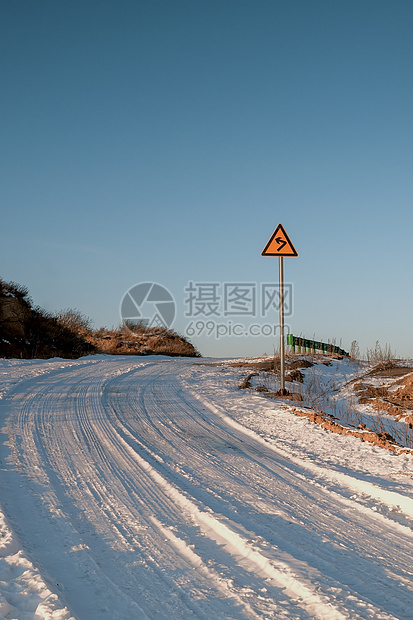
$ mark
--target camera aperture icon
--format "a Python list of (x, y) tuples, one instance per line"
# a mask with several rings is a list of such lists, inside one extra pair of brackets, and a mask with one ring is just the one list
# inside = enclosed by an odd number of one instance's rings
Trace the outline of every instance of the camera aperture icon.
[(175, 301), (170, 291), (160, 284), (151, 282), (145, 282), (132, 286), (125, 294), (120, 305), (120, 313), (122, 321), (126, 325), (136, 325), (140, 324), (146, 327), (158, 327), (169, 328), (172, 324), (174, 320), (176, 312), (176, 306)]

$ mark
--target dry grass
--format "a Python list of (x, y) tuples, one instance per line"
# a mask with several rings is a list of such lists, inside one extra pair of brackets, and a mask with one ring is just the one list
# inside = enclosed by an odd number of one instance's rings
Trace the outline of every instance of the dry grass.
[(26, 287), (12, 282), (7, 283), (0, 278), (0, 357), (29, 359), (40, 358), (45, 359), (58, 356), (65, 358), (76, 358), (95, 352), (94, 348), (79, 331), (72, 329), (70, 325), (60, 321), (57, 317), (42, 309), (34, 306)]
[[(411, 367), (396, 366), (390, 347), (383, 349), (377, 344), (373, 354), (369, 357), (379, 361), (373, 369), (354, 382), (353, 394), (343, 383), (339, 359), (327, 358), (321, 354), (302, 357), (291, 355), (286, 359), (286, 380), (290, 382), (289, 388), (292, 397), (302, 398), (303, 406), (311, 410), (327, 423), (329, 427), (338, 426), (333, 432), (348, 432), (362, 436), (366, 440), (387, 447), (389, 443), (413, 450), (413, 375)], [(279, 378), (279, 363), (275, 360), (253, 362), (249, 361), (237, 365), (247, 367), (254, 371), (248, 375), (246, 383), (243, 387), (251, 387), (251, 379), (255, 374), (259, 377), (254, 383), (259, 385), (254, 390), (265, 392), (266, 396), (276, 397), (280, 385)], [(387, 387), (368, 384), (370, 378), (382, 377), (399, 379), (393, 385), (401, 384), (398, 390), (389, 392)], [(332, 367), (329, 380), (317, 372), (305, 371), (318, 363)], [(369, 410), (359, 405), (370, 405)]]
[(395, 363), (395, 355), (392, 351), (390, 345), (386, 344), (383, 349), (378, 341), (376, 341), (375, 348), (371, 349), (367, 348), (367, 361), (376, 365), (380, 365), (383, 369), (392, 368)]
[(92, 343), (99, 351), (107, 354), (124, 355), (148, 355), (152, 354), (161, 355), (187, 357), (200, 357), (200, 354), (190, 342), (172, 330), (159, 327), (149, 328), (141, 324), (127, 324), (109, 330), (105, 328), (101, 328), (87, 336), (87, 340)]

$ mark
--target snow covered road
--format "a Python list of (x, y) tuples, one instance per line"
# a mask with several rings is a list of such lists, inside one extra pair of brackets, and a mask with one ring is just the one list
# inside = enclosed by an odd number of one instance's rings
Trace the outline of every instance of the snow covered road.
[[(0, 418), (2, 427), (0, 484), (0, 502), (9, 527), (17, 537), (31, 569), (53, 595), (50, 607), (28, 609), (27, 604), (36, 594), (11, 588), (13, 551), (0, 555), (0, 613), (4, 618), (149, 619), (334, 618), (413, 619), (413, 497), (411, 456), (394, 456), (352, 438), (330, 435), (263, 397), (239, 393), (228, 369), (200, 365), (200, 360), (96, 356), (74, 361), (4, 361), (0, 367)], [(316, 458), (320, 440), (342, 455), (347, 468), (332, 467)], [(352, 468), (346, 455), (349, 449), (366, 464)], [(259, 426), (269, 415), (273, 422)], [(298, 438), (304, 452), (297, 449)]]

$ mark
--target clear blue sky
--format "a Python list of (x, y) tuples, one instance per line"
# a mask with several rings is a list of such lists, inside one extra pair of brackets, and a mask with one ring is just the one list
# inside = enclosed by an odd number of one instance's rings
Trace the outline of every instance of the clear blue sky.
[[(182, 332), (186, 326), (184, 292), (187, 282), (269, 282), (277, 280), (277, 259), (260, 257), (261, 252), (277, 224), (282, 222), (300, 255), (285, 260), (285, 279), (294, 284), (294, 313), (287, 321), (293, 332), (322, 340), (341, 339), (346, 349), (355, 338), (363, 351), (379, 340), (403, 356), (413, 356), (412, 316), (413, 140), (413, 3), (409, 0), (120, 0), (14, 0), (0, 4), (1, 83), (1, 221), (0, 276), (28, 286), (35, 303), (51, 311), (74, 306), (95, 320), (95, 326), (118, 324), (121, 296), (134, 284), (153, 280), (169, 288), (178, 303), (175, 328)], [(215, 339), (207, 336), (191, 339), (205, 355), (258, 355), (272, 352), (277, 339), (259, 337)], [(277, 323), (277, 313), (267, 319)]]

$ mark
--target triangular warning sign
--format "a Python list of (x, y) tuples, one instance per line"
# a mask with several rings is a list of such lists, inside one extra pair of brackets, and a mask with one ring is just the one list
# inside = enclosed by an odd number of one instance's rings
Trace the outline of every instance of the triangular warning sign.
[(279, 224), (265, 247), (261, 254), (263, 256), (299, 256), (288, 236), (282, 225), (283, 224)]

